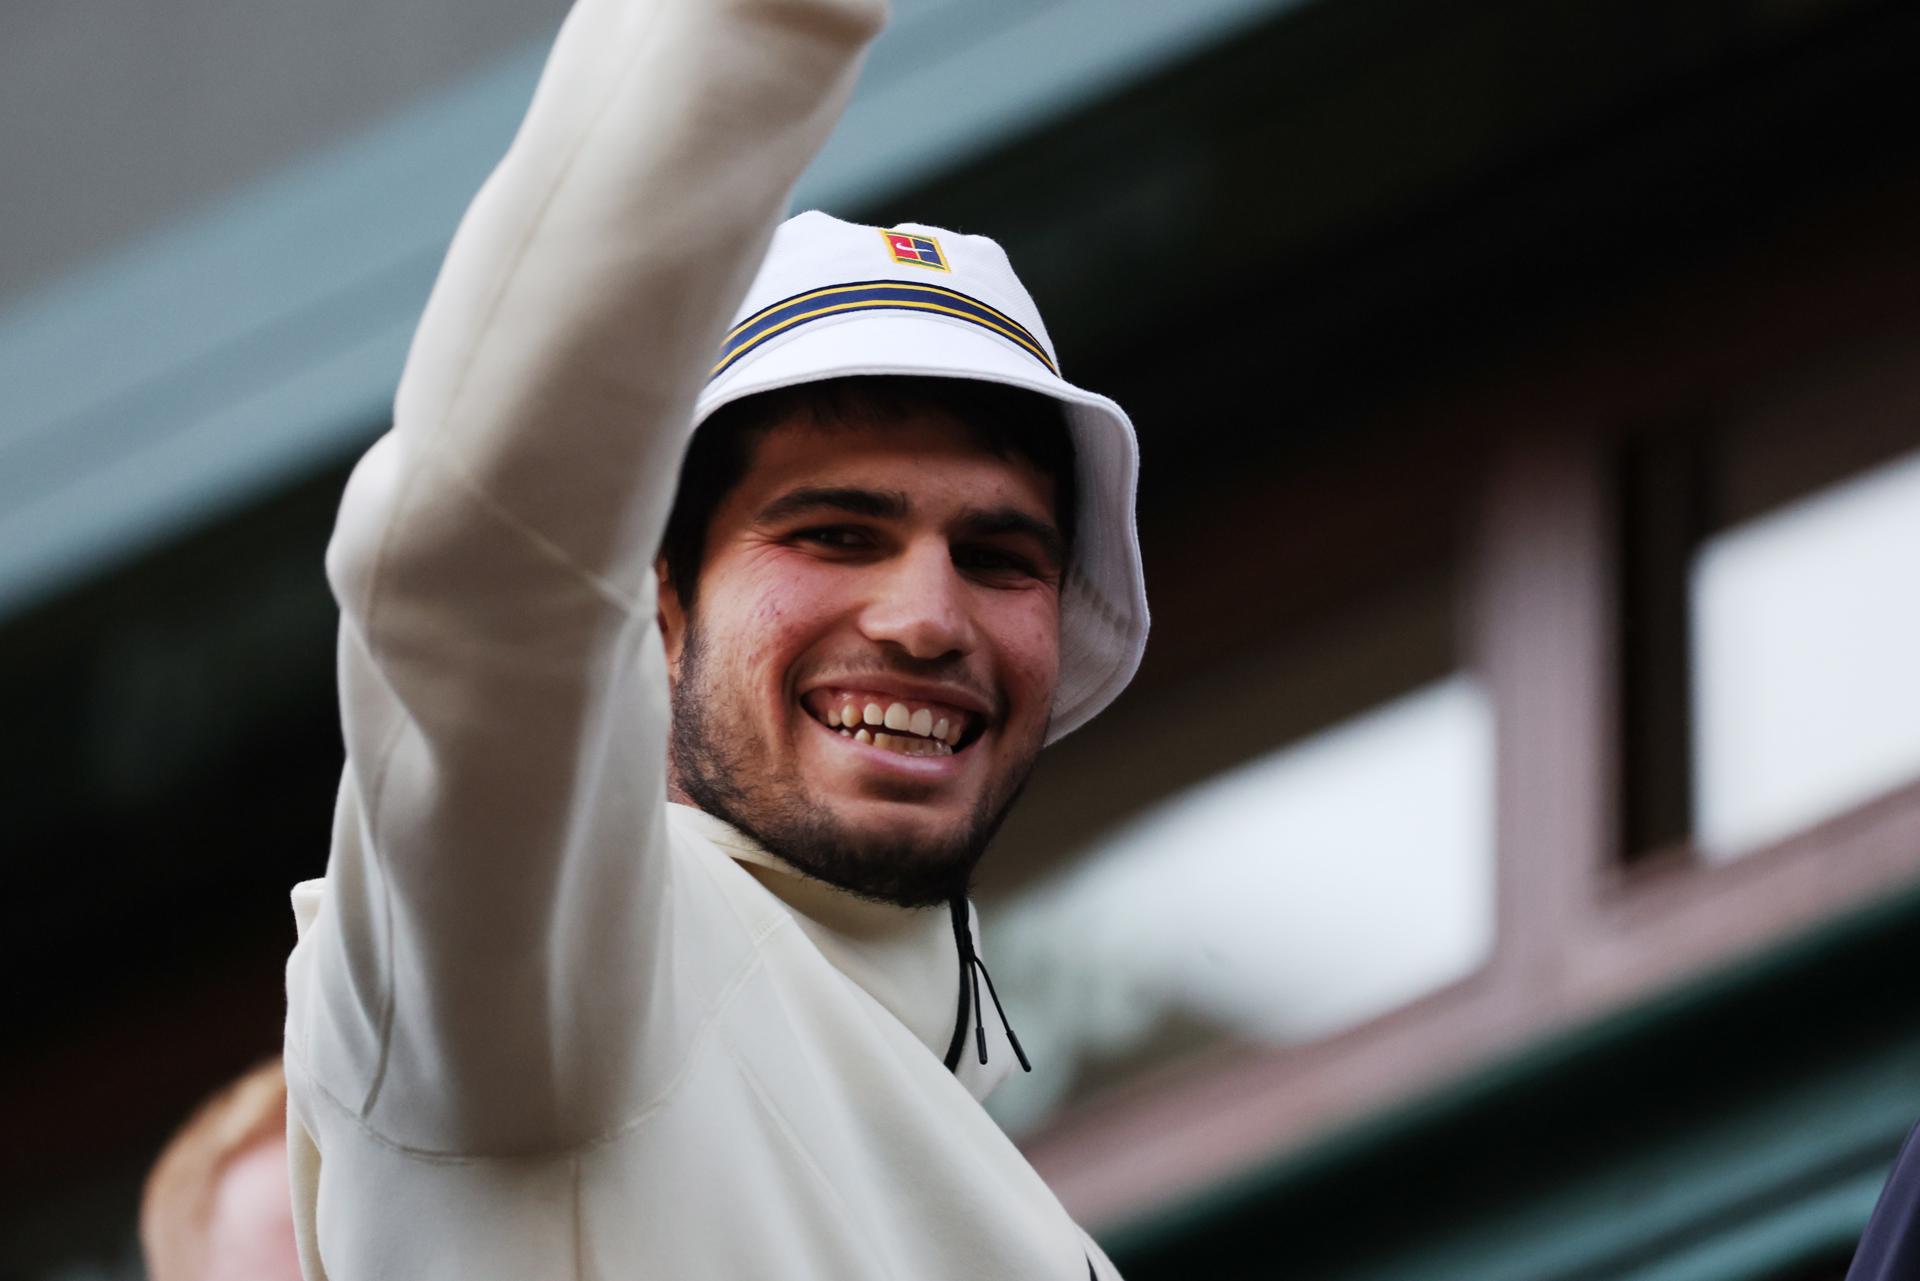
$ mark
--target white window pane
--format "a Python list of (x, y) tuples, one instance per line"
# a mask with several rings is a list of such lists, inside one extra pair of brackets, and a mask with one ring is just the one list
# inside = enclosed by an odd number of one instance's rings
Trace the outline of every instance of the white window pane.
[(1036, 1065), (1033, 1076), (1011, 1081), (994, 1097), (994, 1113), (1016, 1133), (1042, 1119), (1102, 1063), (1152, 1061), (1156, 1042), (1191, 1051), (1197, 1038), (1282, 1044), (1316, 1038), (1383, 1013), (1474, 971), (1491, 951), (1493, 908), (1493, 745), (1490, 707), (1475, 681), (1456, 675), (1225, 774), (1170, 800), (1102, 840), (1063, 873), (1022, 894), (990, 917), (985, 952)]
[(1720, 534), (1705, 544), (1691, 568), (1696, 842), (1708, 858), (1724, 859), (1792, 833), (1920, 775), (1920, 459), (1920, 453)]

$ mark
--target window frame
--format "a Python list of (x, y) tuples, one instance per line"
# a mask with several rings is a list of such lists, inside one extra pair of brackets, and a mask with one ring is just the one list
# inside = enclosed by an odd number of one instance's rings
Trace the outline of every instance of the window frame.
[[(1473, 528), (1465, 580), (1468, 663), (1490, 690), (1496, 722), (1496, 936), (1488, 964), (1478, 973), (1374, 1020), (1313, 1043), (1261, 1051), (1132, 1084), (1073, 1108), (1022, 1142), (1029, 1157), (1074, 1214), (1091, 1227), (1117, 1226), (1202, 1195), (1234, 1176), (1546, 1039), (1716, 971), (1920, 883), (1920, 780), (1734, 860), (1707, 862), (1684, 840), (1622, 858), (1623, 829), (1620, 450), (1650, 423), (1696, 424), (1696, 406), (1747, 407), (1759, 416), (1855, 414), (1880, 418), (1920, 402), (1920, 370), (1853, 369), (1861, 351), (1913, 350), (1905, 331), (1919, 325), (1920, 255), (1866, 252), (1861, 246), (1895, 244), (1902, 209), (1920, 203), (1918, 190), (1874, 208), (1834, 213), (1799, 258), (1765, 243), (1627, 304), (1473, 381), (1401, 412), (1406, 435), (1466, 459)], [(1776, 373), (1820, 375), (1779, 391)], [(1402, 483), (1391, 463), (1380, 463), (1380, 484)]]

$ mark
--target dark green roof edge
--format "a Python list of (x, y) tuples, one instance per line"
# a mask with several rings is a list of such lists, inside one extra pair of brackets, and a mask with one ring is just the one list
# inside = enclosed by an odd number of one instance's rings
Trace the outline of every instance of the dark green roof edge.
[[(1857, 1234), (1901, 1137), (1920, 1112), (1920, 999), (1885, 999), (1887, 975), (1920, 975), (1919, 887), (1890, 897), (1669, 991), (1561, 1035), (1104, 1235), (1107, 1247), (1130, 1275), (1228, 1275), (1265, 1240), (1279, 1241), (1315, 1277), (1511, 1276), (1518, 1278), (1756, 1276), (1797, 1254), (1840, 1250)], [(1705, 1271), (1676, 1271), (1690, 1257)]]

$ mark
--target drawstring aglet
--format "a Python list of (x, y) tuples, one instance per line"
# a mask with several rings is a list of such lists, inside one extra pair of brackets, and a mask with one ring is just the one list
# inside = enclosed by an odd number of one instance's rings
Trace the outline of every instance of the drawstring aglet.
[(1010, 1044), (1023, 1071), (1031, 1073), (1032, 1067), (1017, 1037), (1013, 1032), (1010, 1026), (1005, 1027)]
[[(982, 967), (977, 957), (969, 955), (968, 965), (972, 988), (972, 1003), (976, 1021), (976, 1033), (979, 1061), (984, 1067), (988, 1061), (988, 1055), (979, 989), (979, 977)], [(992, 981), (989, 976), (989, 987)]]

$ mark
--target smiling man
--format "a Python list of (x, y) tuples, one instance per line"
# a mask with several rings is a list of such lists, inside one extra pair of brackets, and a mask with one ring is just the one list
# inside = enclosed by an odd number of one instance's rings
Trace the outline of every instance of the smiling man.
[(1133, 531), (1134, 437), (1118, 407), (1063, 380), (1033, 304), (993, 241), (913, 225), (879, 230), (808, 213), (775, 226), (790, 185), (831, 126), (881, 14), (873, 0), (583, 0), (568, 20), (518, 138), (462, 223), (410, 353), (393, 424), (349, 482), (327, 566), (342, 612), (339, 669), (347, 759), (326, 879), (297, 887), (286, 1053), (295, 1222), (308, 1281), (357, 1278), (1112, 1278), (1112, 1268), (977, 1103), (1021, 1056), (1003, 1017), (988, 1020), (969, 878), (1042, 748), (1111, 702), (1137, 667), (1148, 624)]
[[(688, 462), (686, 492), (670, 521), (662, 567), (662, 629), (674, 688), (669, 785), (673, 797), (726, 820), (800, 870), (856, 894), (908, 907), (949, 903), (965, 892), (969, 874), (1028, 773), (1046, 735), (1057, 678), (1061, 588), (1075, 487), (1072, 447), (1060, 408), (1032, 393), (980, 382), (898, 377), (811, 383), (738, 401), (707, 422)], [(701, 500), (743, 472), (717, 505)]]

